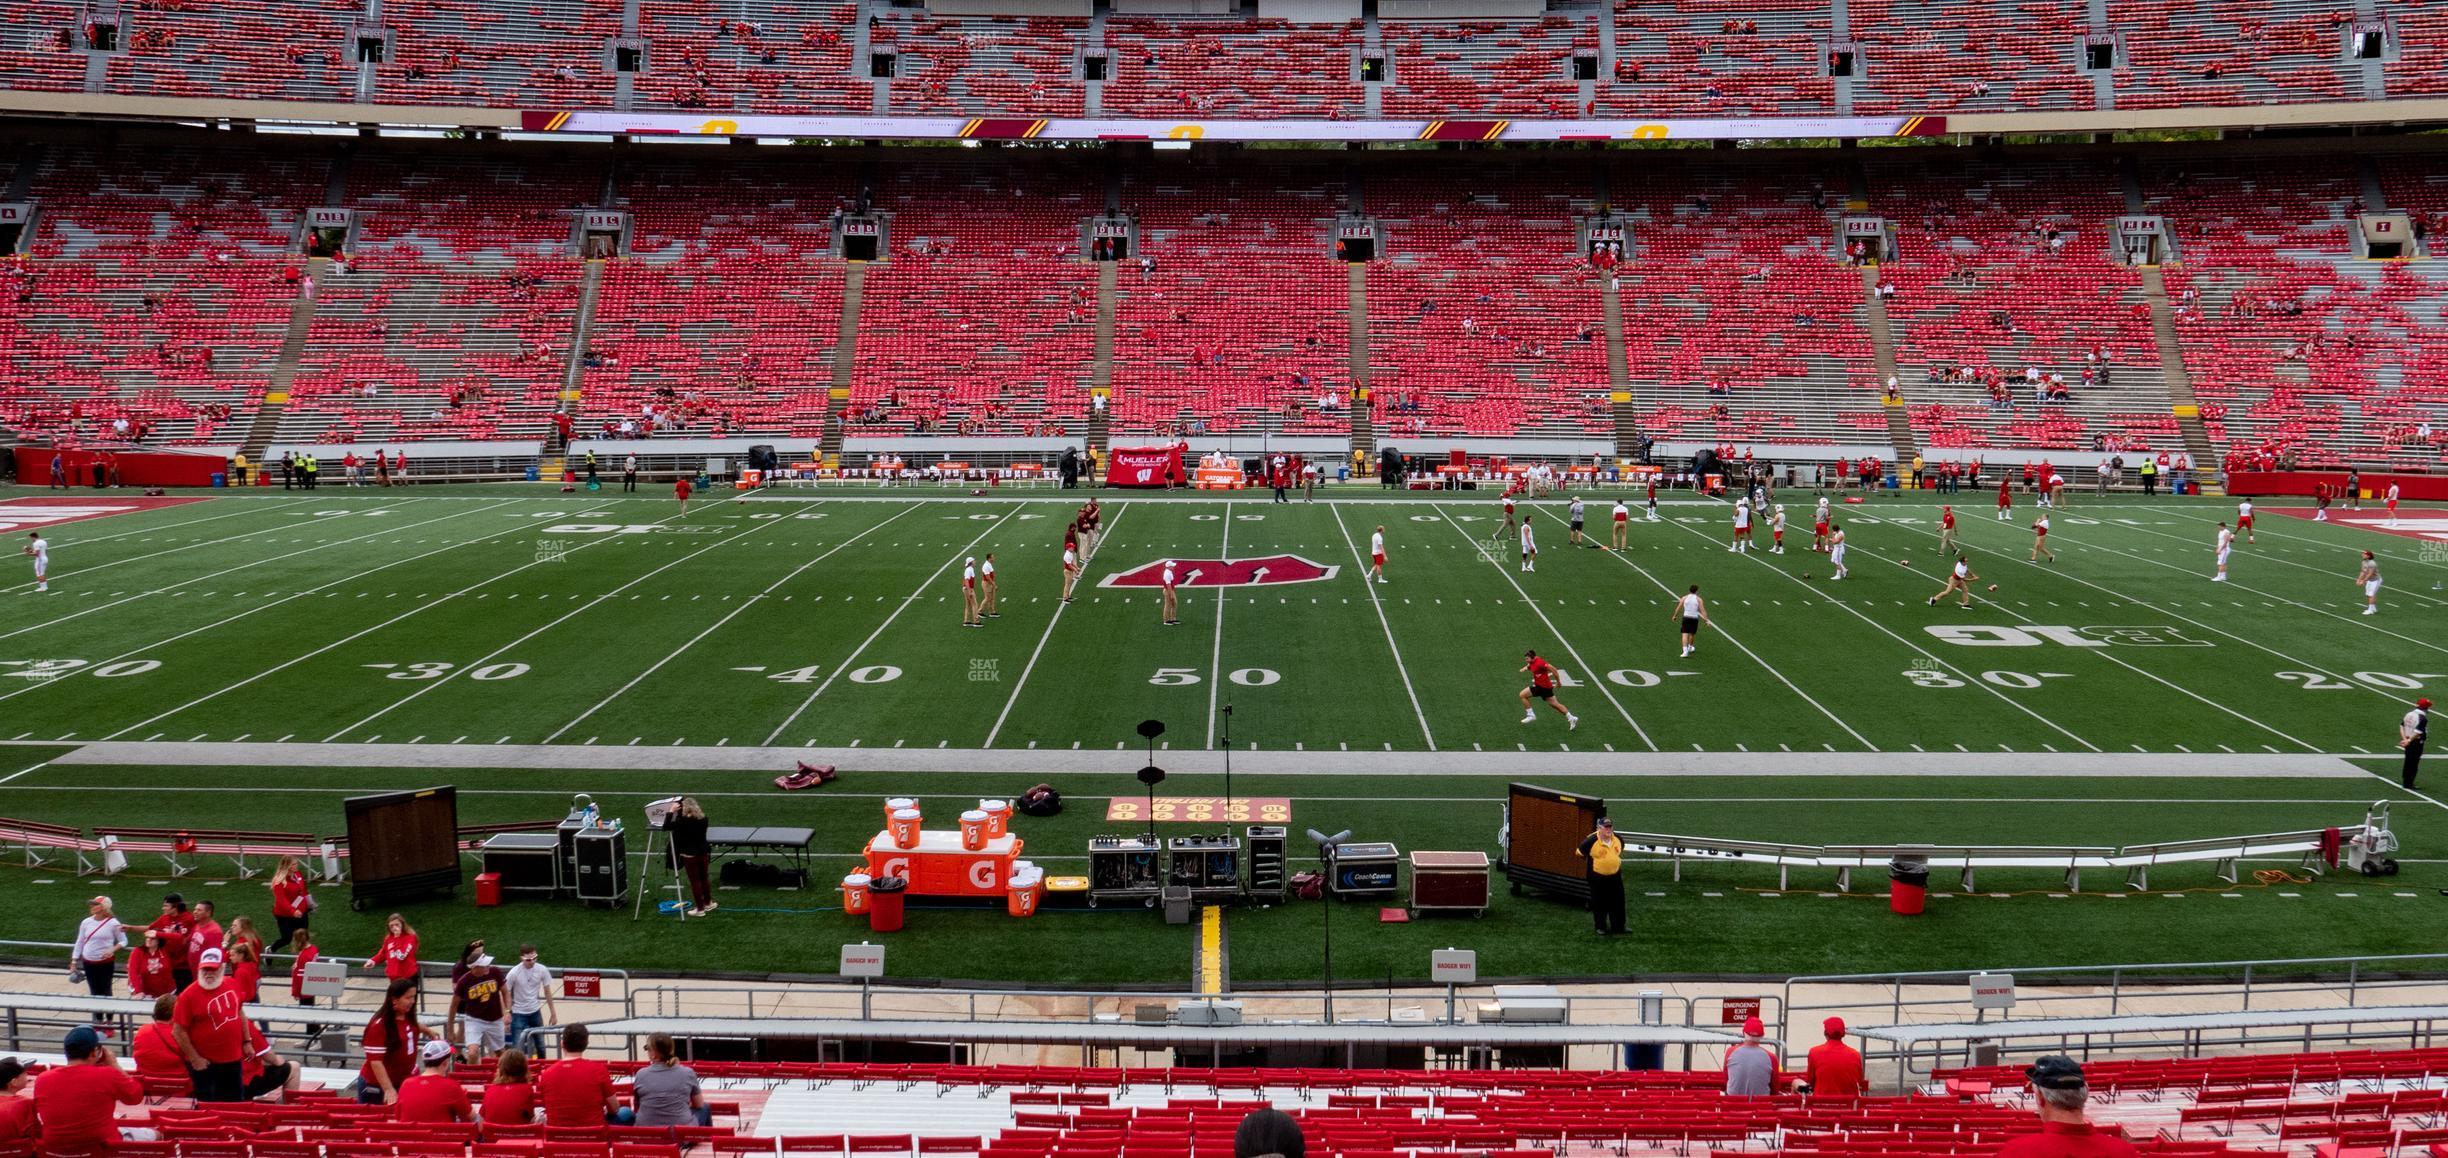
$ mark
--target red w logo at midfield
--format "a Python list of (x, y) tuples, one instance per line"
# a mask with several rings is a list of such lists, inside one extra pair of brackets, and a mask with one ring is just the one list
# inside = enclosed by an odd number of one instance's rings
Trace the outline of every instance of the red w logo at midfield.
[[(1174, 569), (1178, 587), (1219, 587), (1302, 583), (1332, 579), (1339, 570), (1336, 566), (1322, 565), (1294, 555), (1279, 555), (1236, 560), (1175, 558)], [(1098, 586), (1152, 588), (1160, 586), (1164, 561), (1156, 560), (1102, 579)]]

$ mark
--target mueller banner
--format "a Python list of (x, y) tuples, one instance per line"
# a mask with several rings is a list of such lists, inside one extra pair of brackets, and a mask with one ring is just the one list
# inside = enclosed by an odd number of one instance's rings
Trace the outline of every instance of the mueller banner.
[(1163, 487), (1181, 478), (1182, 450), (1178, 447), (1138, 447), (1111, 449), (1106, 479), (1107, 485), (1118, 487)]

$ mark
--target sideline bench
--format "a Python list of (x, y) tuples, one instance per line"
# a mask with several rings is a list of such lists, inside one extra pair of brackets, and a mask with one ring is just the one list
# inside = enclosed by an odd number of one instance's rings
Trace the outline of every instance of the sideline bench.
[(1848, 891), (1852, 869), (1884, 867), (1898, 857), (1920, 857), (1933, 869), (1946, 868), (1958, 870), (1961, 891), (1976, 891), (1976, 871), (1982, 868), (2056, 869), (2061, 872), (2069, 891), (2080, 892), (2080, 875), (2084, 868), (2110, 868), (2117, 848), (2104, 846), (2038, 846), (2004, 845), (1934, 846), (1887, 845), (1879, 846), (1826, 846), (1819, 865), (1837, 868), (1837, 891)]
[(159, 854), (168, 862), (173, 878), (191, 873), (202, 867), (181, 857), (225, 856), (234, 861), (239, 879), (249, 879), (268, 870), (250, 865), (250, 860), (294, 856), (305, 862), (323, 853), (323, 846), (316, 836), (304, 833), (219, 829), (184, 829), (97, 825), (93, 830), (107, 873), (112, 855), (126, 853)]
[(80, 875), (91, 874), (95, 866), (86, 854), (100, 852), (100, 843), (85, 835), (81, 828), (40, 822), (0, 818), (0, 851), (13, 849), (21, 853), (24, 868), (36, 868), (50, 863), (44, 852), (70, 852), (75, 854)]
[[(2213, 862), (2216, 875), (2229, 885), (2238, 882), (2238, 861), (2244, 857), (2300, 855), (2299, 869), (2318, 877), (2324, 870), (2321, 851), (2326, 829), (2311, 829), (2231, 838), (2212, 838), (2126, 846), (2112, 861), (2114, 866), (2127, 869), (2127, 886), (2137, 890), (2147, 889), (2150, 868), (2159, 864)], [(2340, 848), (2362, 830), (2362, 826), (2340, 827)]]

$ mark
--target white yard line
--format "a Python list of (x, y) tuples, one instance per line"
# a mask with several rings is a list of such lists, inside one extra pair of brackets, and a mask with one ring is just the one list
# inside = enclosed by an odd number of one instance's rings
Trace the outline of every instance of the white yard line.
[[(1711, 623), (1714, 633), (1741, 651), (1775, 679), (1844, 731), (1869, 751), (1876, 752), (1881, 749), (1846, 721), (1798, 686), (1781, 671), (1743, 643), (1736, 635), (1722, 625)], [(1629, 558), (1627, 553), (1609, 550), (1609, 556), (1631, 568), (1666, 594), (1670, 602), (1680, 597), (1680, 593)], [(1569, 522), (1551, 511), (1532, 503), (1529, 515), (1544, 515), (1552, 520), (1569, 526)]]
[[(1603, 672), (1583, 659), (1568, 639), (1506, 569), (1501, 558), (1479, 552), (1500, 574), (1555, 637), (1576, 666), (1589, 675), (1588, 686), (1595, 688), (1618, 712), (1650, 751), (1658, 751), (1659, 747), (1622, 704), (1606, 687)], [(1481, 541), (1459, 525), (1441, 504), (1431, 504), (1433, 510), (1466, 541), (1474, 552), (1478, 552)]]
[(710, 635), (793, 579), (824, 560), (917, 509), (914, 505), (897, 512), (797, 566), (684, 643), (657, 661), (599, 702), (548, 735), (543, 742), (552, 743), (577, 725), (625, 695), (656, 672), (691, 649)]
[[(456, 542), (357, 572), (253, 606), (246, 610), (106, 658), (78, 671), (85, 672), (121, 660), (138, 657), (151, 650), (169, 645), (244, 618), (285, 605), (309, 595), (359, 580), (367, 576), (453, 550), (510, 534), (532, 530), (529, 526), (515, 525), (504, 530)], [(52, 684), (56, 681), (29, 682), (27, 686), (0, 694), (0, 701)], [(525, 500), (510, 499), (494, 505), (460, 513), (480, 514)]]
[(1411, 705), (1429, 751), (1437, 750), (1431, 729), (1407, 670), (1407, 665), (1396, 643), (1381, 599), (1369, 577), (1368, 569), (1369, 561), (1363, 557), (1339, 512), (1330, 504), (1330, 511), (1355, 559), (1355, 571), (1369, 596), (1371, 605), (1377, 617)]
[(817, 688), (770, 733), (764, 742), (765, 746), (773, 746), (781, 735), (846, 671), (852, 670), (859, 656), (897, 620), (903, 611), (923, 597), (924, 592), (950, 567), (954, 565), (981, 541), (998, 530), (1021, 510), (1015, 505), (1012, 511), (990, 525), (953, 553), (908, 596), (903, 599), (874, 631), (863, 641), (821, 682)]
[[(1010, 694), (986, 736), (982, 747), (991, 749), (1025, 688), (1063, 613), (1069, 605), (1059, 599), (1040, 638), (1023, 668)], [(1081, 560), (1080, 571), (1075, 583), (1089, 581), (1089, 567), (1095, 556), (1093, 552)], [(1129, 513), (1131, 502), (1119, 502), (1111, 525), (1118, 525), (1122, 518)], [(1099, 528), (1098, 542), (1102, 542), (1107, 528)]]
[[(461, 511), (403, 525), (387, 526), (380, 530), (269, 556), (116, 599), (41, 623), (33, 624), (0, 634), (0, 639), (6, 639), (63, 623), (141, 599), (264, 565), (367, 539), (377, 538), (476, 512)], [(251, 536), (233, 536), (232, 540)]]
[(761, 531), (785, 525), (780, 520), (756, 522), (736, 534), (720, 536), (713, 541), (595, 595), (566, 612), (482, 656), (459, 665), (436, 679), (423, 681), (416, 690), (327, 736), (324, 742), (330, 743), (377, 720), (472, 671), (482, 668), (509, 652), (655, 577), (716, 550), (748, 538)]
[[(1207, 683), (1209, 688), (1206, 725), (1205, 747), (1211, 750), (1215, 747), (1219, 694), (1224, 675), (1221, 665), (1221, 644), (1223, 633), (1224, 614), (1230, 586), (1218, 586), (1211, 659)], [(1223, 527), (1219, 555), (1224, 562), (1229, 563), (1229, 541), (1232, 524), (1232, 501), (1227, 499), (1222, 518)]]
[[(225, 519), (282, 510), (304, 504), (305, 499), (276, 504), (267, 504), (252, 510), (233, 510), (208, 517), (90, 537), (65, 537), (53, 543), (55, 548), (63, 546), (74, 549), (114, 540), (158, 533)], [(118, 565), (182, 551), (216, 545), (286, 529), (282, 527), (269, 527), (257, 531), (196, 543), (80, 568), (77, 574), (86, 574)], [(0, 592), (11, 592), (31, 588), (33, 583), (29, 582), (0, 586)], [(0, 502), (0, 513), (6, 513), (8, 506)]]
[[(1816, 587), (1753, 553), (1744, 553), (1742, 557), (1751, 559), (1772, 573), (1810, 591), (1826, 605), (1846, 612), (1907, 648), (1915, 657), (1927, 655), (1933, 662), (1965, 680), (1967, 686), (1976, 687), (2093, 752), (2103, 752), (2101, 748), (2047, 716), (2004, 695), (2002, 691), (1966, 671), (1927, 651), (1919, 645), (1859, 611), (1824, 589)], [(1692, 534), (1713, 545), (1717, 541), (1705, 532), (1668, 519), (1668, 525)]]
[[(2256, 527), (2257, 532), (2292, 541), (2311, 543), (2345, 557), (2346, 567), (2321, 567), (2286, 558), (2287, 552), (2260, 551), (2242, 541), (2235, 544), (2239, 558), (2259, 559), (2332, 577), (2335, 584), (2350, 588), (2349, 603), (2360, 601), (2361, 587), (2353, 582), (2361, 547), (2320, 543), (2316, 540), (2286, 535), (2274, 529)], [(2448, 600), (2413, 589), (2410, 585), (2392, 586), (2383, 582), (2383, 598), (2411, 599), (2435, 605), (2448, 605)], [(2102, 525), (2137, 530), (2197, 547), (2202, 544), (2190, 537), (2149, 528), (2103, 521)], [(2375, 559), (2388, 563), (2407, 562), (2413, 565), (2424, 565), (2392, 555), (2384, 555), (2374, 549)], [(2201, 525), (2208, 529), (2216, 520), (2202, 520)], [(2275, 516), (2280, 521), (2294, 521), (2291, 516)]]
[[(196, 707), (432, 609), (449, 603), (468, 593), (542, 565), (544, 560), (531, 561), (433, 599), (407, 611), (279, 664), (264, 669), (217, 690), (107, 735), (103, 739), (114, 739)], [(571, 555), (615, 540), (611, 535), (570, 549), (566, 554)], [(676, 512), (656, 524), (669, 522), (681, 516)], [(510, 531), (533, 530), (530, 526), (514, 526)]]
[[(2118, 657), (2103, 648), (2076, 649), (2117, 666), (2298, 746), (2309, 752), (2318, 751), (2318, 746), (2287, 733), (2249, 714), (2204, 696), (2178, 683)], [(2020, 611), (2009, 609), (2004, 603), (1994, 600), (1984, 600), (1989, 605), (2020, 624), (2033, 624), (2039, 621)], [(1935, 537), (1936, 533), (1915, 526), (1882, 520), (1878, 525), (1898, 527), (1905, 530)], [(1861, 552), (1868, 558), (1881, 559), (1886, 557), (1862, 547)], [(2052, 576), (2065, 574), (2052, 566), (2041, 569)], [(1941, 565), (1948, 565), (1946, 560), (1940, 559)]]

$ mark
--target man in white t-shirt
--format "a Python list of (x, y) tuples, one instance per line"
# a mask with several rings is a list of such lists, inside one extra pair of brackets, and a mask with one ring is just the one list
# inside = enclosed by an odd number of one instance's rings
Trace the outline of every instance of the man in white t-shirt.
[(2376, 600), (2382, 584), (2374, 553), (2366, 549), (2362, 554), (2359, 571), (2356, 579), (2366, 598), (2366, 606), (2362, 612), (2363, 615), (2375, 615), (2377, 611)]
[(1729, 549), (1730, 553), (1747, 551), (1750, 547), (1752, 514), (1750, 506), (1747, 502), (1738, 502), (1734, 505), (1733, 528)]
[(1625, 549), (1628, 543), (1628, 527), (1630, 519), (1630, 511), (1627, 504), (1619, 498), (1612, 508), (1612, 548), (1619, 551)]
[(1386, 551), (1383, 525), (1378, 525), (1372, 533), (1370, 549), (1371, 567), (1370, 576), (1376, 582), (1382, 584), (1387, 582), (1384, 572), (1386, 560)]
[(1537, 549), (1534, 531), (1535, 525), (1532, 520), (1524, 519), (1519, 528), (1521, 572), (1534, 572)]
[(33, 568), (36, 582), (35, 591), (39, 593), (47, 593), (48, 545), (38, 531), (29, 534), (29, 544), (22, 552), (33, 560)]
[(506, 1039), (507, 1046), (528, 1051), (531, 1057), (542, 1057), (550, 1035), (538, 1035), (532, 1041), (527, 1039), (525, 1031), (557, 1022), (557, 1010), (551, 992), (552, 973), (539, 963), (537, 948), (530, 943), (519, 946), (519, 962), (506, 971), (501, 982), (509, 1017)]
[(1847, 578), (1849, 574), (1846, 564), (1847, 549), (1846, 542), (1846, 535), (1839, 524), (1831, 524), (1829, 560), (1833, 568), (1832, 580), (1841, 580)]
[(2228, 582), (2227, 566), (2231, 551), (2233, 534), (2225, 521), (2221, 521), (2218, 525), (2215, 547), (2216, 571), (2213, 577), (2214, 582)]

